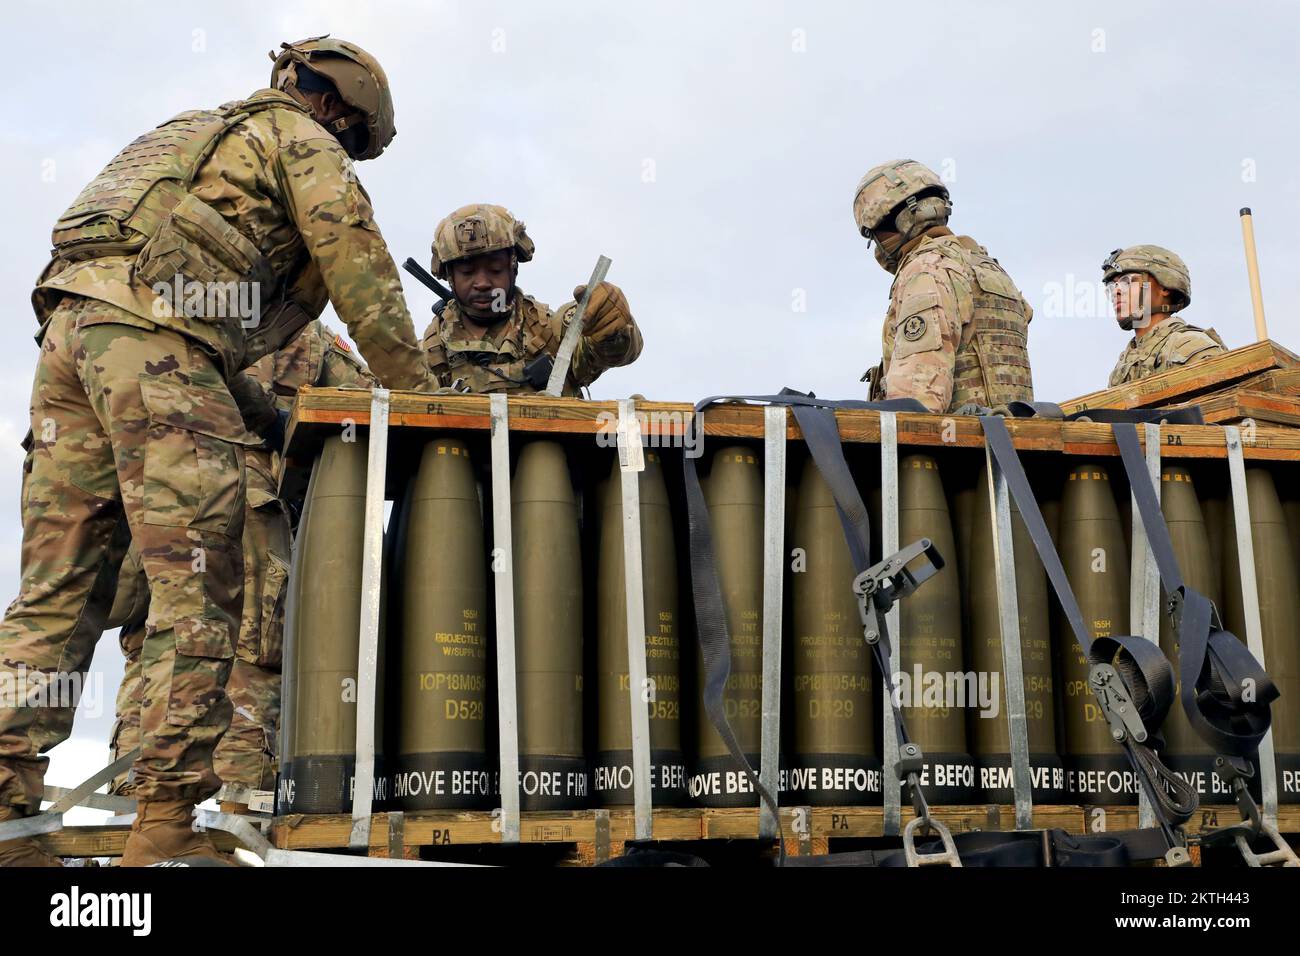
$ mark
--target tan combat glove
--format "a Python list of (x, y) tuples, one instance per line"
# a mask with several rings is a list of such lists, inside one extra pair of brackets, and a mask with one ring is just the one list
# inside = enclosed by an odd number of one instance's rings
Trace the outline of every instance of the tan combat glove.
[[(584, 336), (595, 343), (604, 341), (627, 327), (633, 321), (629, 306), (623, 291), (617, 286), (608, 282), (601, 282), (593, 290), (584, 322)], [(585, 284), (574, 288), (574, 300), (579, 302), (586, 289)]]

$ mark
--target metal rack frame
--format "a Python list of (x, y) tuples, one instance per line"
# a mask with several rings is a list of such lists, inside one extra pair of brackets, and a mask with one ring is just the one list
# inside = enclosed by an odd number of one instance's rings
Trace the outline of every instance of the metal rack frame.
[[(369, 395), (369, 433), (358, 670), (358, 709), (354, 798), (346, 843), (328, 845), (362, 850), (373, 846), (374, 730), (380, 582), (390, 416), (397, 401), (399, 424), (446, 428), (490, 426), (496, 546), (510, 553), (509, 408), (505, 395), (490, 396), (488, 416), (476, 408), (457, 410), (457, 402), (425, 403), (423, 415), (409, 411), (411, 396), (376, 388)], [(1244, 459), (1300, 461), (1300, 445), (1283, 429), (1262, 429), (1248, 451), (1237, 426), (1224, 426), (1217, 454), (1206, 426), (1145, 426), (1146, 460), (1158, 490), (1163, 431), (1172, 456), (1227, 459), (1246, 614), (1246, 643), (1263, 664), (1262, 630)], [(780, 628), (784, 554), (785, 458), (791, 423), (786, 407), (764, 409), (761, 435), (765, 446), (763, 699), (761, 780), (779, 797)], [(1006, 674), (1016, 828), (1032, 828), (1035, 815), (1029, 769), (1010, 509), (1004, 478), (989, 459), (999, 617)], [(503, 561), (497, 591), (502, 806), (492, 815), (502, 843), (522, 843), (518, 794), (518, 752), (511, 561)], [(644, 642), (638, 640), (644, 607), (640, 578), (640, 518), (637, 455), (640, 441), (634, 402), (625, 399), (617, 405), (627, 594), (630, 687), (645, 679)], [(845, 441), (878, 441), (881, 453), (883, 543), (886, 551), (898, 548), (898, 473), (899, 415), (887, 412), (841, 418)], [(648, 714), (632, 692), (634, 798), (632, 832), (636, 839), (653, 839), (656, 816), (651, 794)], [(1131, 607), (1145, 637), (1158, 641), (1161, 610), (1158, 578), (1139, 521), (1134, 521)], [(898, 834), (901, 814), (890, 711), (885, 705), (883, 808), (844, 808), (859, 822), (879, 813), (884, 834)], [(1042, 439), (1055, 425), (1015, 423), (1029, 446), (1087, 455), (1107, 439), (1097, 426), (1065, 425), (1055, 438)], [(1278, 822), (1278, 783), (1271, 731), (1259, 748), (1264, 819)], [(932, 416), (905, 415), (908, 444), (940, 446)], [(802, 847), (811, 841), (810, 821), (826, 814), (803, 807), (782, 807)], [(292, 622), (288, 620), (282, 745), (292, 716)], [(403, 845), (404, 814), (385, 814), (387, 844), (395, 852)], [(614, 826), (611, 811), (594, 811), (596, 843), (608, 847)], [(57, 839), (62, 819), (52, 812), (24, 823)], [(721, 816), (700, 812), (703, 828), (735, 832), (736, 823), (723, 810)], [(209, 826), (242, 834), (241, 821), (202, 811)], [(975, 430), (957, 421), (955, 447), (980, 447)], [(779, 832), (778, 821), (762, 808), (758, 833), (769, 838)], [(278, 850), (262, 859), (268, 864), (313, 865)], [(337, 423), (362, 417), (354, 391)], [(540, 431), (537, 413), (526, 406), (520, 422), (524, 430)], [(723, 411), (730, 434), (759, 437), (738, 427), (732, 409)], [(71, 828), (66, 842), (77, 843), (82, 830), (109, 832), (113, 827)], [(1207, 807), (1201, 826), (1211, 826), (1218, 807)], [(334, 864), (368, 859), (320, 855)], [(1140, 808), (1142, 824), (1149, 822), (1149, 808)], [(898, 634), (897, 608), (890, 626)], [(973, 808), (952, 808), (959, 817)], [(869, 417), (878, 415), (878, 434)], [(997, 823), (989, 805), (989, 826)], [(78, 803), (95, 803), (94, 795)]]
[[(370, 845), (374, 749), (375, 665), (378, 635), (378, 601), (383, 529), (383, 493), (388, 442), (389, 392), (374, 388), (371, 403), (358, 696), (356, 786), (349, 846), (356, 850)], [(789, 412), (785, 406), (767, 406), (763, 413), (764, 468), (763, 679), (760, 779), (779, 802), (780, 701), (786, 459)], [(638, 841), (654, 838), (648, 715), (635, 690), (646, 681), (640, 542), (639, 455), (640, 436), (633, 399), (618, 401), (617, 445), (620, 463), (632, 729), (635, 835)], [(995, 571), (1012, 761), (1015, 828), (1032, 829), (1034, 815), (1009, 494), (1003, 474), (986, 451), (992, 510)], [(501, 843), (521, 842), (518, 784), (518, 720), (516, 691), (512, 562), (501, 560), (496, 593), (501, 785), (499, 828)], [(1262, 639), (1240, 433), (1231, 426), (1224, 428), (1247, 607), (1247, 638), (1251, 651), (1262, 661)], [(509, 458), (510, 419), (506, 395), (490, 395), (491, 452), (495, 554), (509, 554), (512, 541)], [(1160, 585), (1139, 517), (1133, 524), (1133, 564), (1130, 599), (1134, 622), (1141, 621), (1141, 633), (1153, 642), (1159, 639)], [(888, 554), (899, 548), (897, 412), (880, 412), (880, 430), (883, 550)], [(895, 769), (898, 757), (888, 700), (883, 701), (883, 832), (895, 836), (901, 828), (901, 796)], [(1277, 821), (1277, 783), (1270, 732), (1260, 750), (1265, 816)], [(1146, 425), (1144, 437), (1148, 466), (1159, 490), (1161, 454), (1160, 426)], [(766, 807), (759, 808), (759, 836), (773, 839), (779, 832), (778, 821)], [(1142, 826), (1152, 825), (1151, 811), (1143, 796), (1139, 816)], [(893, 670), (900, 668), (900, 641), (892, 642)], [(899, 609), (892, 609), (890, 632), (899, 635)]]

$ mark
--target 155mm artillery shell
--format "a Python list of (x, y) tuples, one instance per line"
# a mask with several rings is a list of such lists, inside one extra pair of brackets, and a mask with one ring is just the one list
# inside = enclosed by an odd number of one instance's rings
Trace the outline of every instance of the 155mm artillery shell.
[[(969, 804), (976, 795), (974, 764), (967, 747), (966, 709), (978, 706), (978, 676), (966, 671), (963, 652), (960, 577), (955, 559), (900, 604), (900, 649), (901, 671), (893, 680), (894, 693), (900, 696), (904, 719), (911, 738), (921, 746), (926, 761), (921, 783), (932, 803)], [(899, 463), (899, 543), (908, 544), (921, 538), (929, 538), (943, 555), (957, 557), (957, 546), (938, 465), (932, 456), (916, 454), (903, 457)]]
[[(726, 714), (743, 753), (757, 771), (760, 765), (762, 686), (764, 484), (761, 456), (745, 446), (730, 446), (719, 449), (702, 484), (712, 528), (716, 561), (730, 641), (731, 669), (723, 694)], [(757, 806), (758, 797), (747, 774), (735, 767), (725, 744), (712, 725), (700, 697), (697, 759), (688, 785), (691, 796), (704, 807)], [(702, 660), (697, 660), (702, 695), (704, 670)]]
[[(1097, 462), (1087, 462), (1074, 465), (1067, 474), (1061, 501), (1058, 552), (1092, 638), (1129, 633), (1130, 567), (1123, 525), (1112, 488), (1108, 466)], [(1111, 735), (1109, 726), (1089, 686), (1087, 658), (1062, 613), (1057, 619), (1056, 644), (1063, 695), (1064, 755), (1070, 800), (1085, 804), (1128, 805), (1136, 803), (1138, 782), (1124, 754)]]
[[(1191, 472), (1182, 465), (1165, 465), (1161, 474), (1161, 506), (1179, 568), (1185, 583), (1221, 607), (1218, 581), (1205, 522)], [(1203, 798), (1229, 798), (1229, 794), (1213, 773), (1214, 750), (1194, 732), (1180, 703), (1176, 700), (1160, 729), (1166, 745), (1160, 756), (1165, 765), (1187, 779)], [(1160, 619), (1160, 646), (1174, 668), (1175, 674), (1179, 673), (1179, 644), (1170, 617), (1162, 603)], [(1162, 590), (1162, 601), (1167, 599)]]
[(877, 735), (879, 700), (871, 650), (867, 647), (852, 586), (856, 573), (831, 491), (811, 457), (804, 464), (797, 500), (792, 547), (796, 549), (795, 572), (791, 575), (792, 633), (791, 673), (794, 752), (788, 771), (790, 801), (812, 805), (874, 805), (882, 802), (881, 765)]
[(405, 810), (490, 807), (495, 803), (487, 735), (488, 656), (486, 562), (481, 506), (468, 447), (460, 439), (439, 437), (425, 445), (411, 495), (399, 571), (402, 581), (400, 660), (396, 664), (398, 704), (396, 753), (393, 759), (393, 786), (395, 805)]
[[(685, 767), (681, 742), (681, 683), (677, 572), (672, 518), (659, 454), (645, 451), (645, 468), (638, 476), (640, 506), (644, 628), (647, 687), (635, 689), (649, 712), (652, 801), (655, 806), (679, 804), (686, 795)], [(597, 645), (598, 740), (594, 784), (595, 799), (607, 806), (632, 804), (634, 797), (621, 476), (617, 458), (601, 492), (600, 561), (598, 570)]]
[[(997, 675), (997, 707), (970, 711), (968, 725), (979, 773), (982, 799), (1005, 803), (1014, 799), (999, 600), (987, 469), (981, 469), (973, 502), (968, 599), (971, 633), (968, 663), (977, 675)], [(1060, 803), (1065, 795), (1065, 772), (1056, 744), (1051, 618), (1046, 573), (1015, 501), (1011, 502), (1012, 550), (1015, 573), (1025, 703), (1033, 797), (1038, 804)]]
[(521, 448), (511, 487), (515, 624), (521, 810), (574, 809), (585, 805), (589, 796), (589, 776), (583, 741), (583, 613), (581, 553), (577, 507), (564, 448), (554, 441), (531, 441)]
[[(359, 641), (368, 444), (364, 436), (350, 442), (339, 436), (328, 439), (317, 462), (307, 520), (299, 528), (302, 556), (296, 590), (295, 634), (293, 640), (295, 677), (293, 730), (281, 774), (278, 813), (340, 813), (350, 811), (355, 760)], [(388, 795), (388, 781), (378, 755), (374, 774), (376, 806)], [(376, 675), (376, 750), (382, 752), (380, 725), (382, 668)]]
[[(1300, 803), (1300, 597), (1300, 573), (1272, 473), (1264, 466), (1250, 466), (1245, 469), (1265, 668), (1281, 695), (1272, 705), (1272, 734), (1278, 773), (1279, 803)], [(1240, 567), (1233, 507), (1229, 498), (1225, 520), (1224, 597), (1226, 627), (1244, 641), (1247, 636)]]

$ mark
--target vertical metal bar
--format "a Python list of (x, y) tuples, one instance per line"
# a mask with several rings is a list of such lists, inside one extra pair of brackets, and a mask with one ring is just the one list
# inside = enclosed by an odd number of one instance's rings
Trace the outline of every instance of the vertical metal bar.
[(991, 451), (986, 448), (986, 463), (989, 479), (990, 513), (993, 524), (994, 559), (1003, 664), (1002, 668), (1005, 691), (1016, 823), (1017, 829), (1032, 829), (1033, 822), (1032, 772), (1030, 762), (1014, 546), (1009, 491), (1006, 480)]
[[(763, 603), (762, 687), (762, 706), (760, 780), (779, 806), (781, 635), (783, 617), (784, 537), (786, 485), (786, 451), (787, 407), (769, 406), (765, 409)], [(759, 823), (759, 836), (766, 839), (775, 838), (779, 832), (778, 821), (766, 804), (762, 804)]]
[[(885, 617), (891, 640), (890, 673), (884, 675), (885, 693), (882, 703), (883, 768), (882, 773), (883, 803), (883, 832), (887, 835), (899, 835), (901, 831), (901, 791), (897, 771), (899, 756), (894, 716), (890, 701), (894, 676), (901, 668), (901, 635), (899, 606), (897, 601)], [(898, 457), (896, 412), (880, 412), (880, 432), (882, 519), (882, 559), (899, 549)]]
[(495, 573), (495, 610), (496, 614), (501, 808), (501, 841), (516, 844), (520, 839), (519, 761), (515, 645), (512, 525), (508, 415), (507, 396), (499, 393), (490, 395), (491, 460), (494, 542), (492, 560)]
[(652, 799), (650, 738), (648, 702), (643, 695), (648, 686), (646, 651), (639, 481), (644, 465), (640, 434), (631, 398), (618, 401), (619, 414), (617, 437), (620, 468), (626, 618), (635, 824), (636, 840), (652, 839)]
[[(1158, 644), (1160, 627), (1160, 589), (1159, 570), (1154, 558), (1146, 530), (1136, 503), (1136, 497), (1131, 493), (1132, 529), (1130, 599), (1130, 630)], [(1146, 423), (1143, 438), (1148, 470), (1158, 502), (1161, 494), (1159, 424)], [(1156, 825), (1155, 814), (1145, 790), (1139, 790), (1139, 827), (1148, 828)]]
[[(1262, 667), (1268, 666), (1265, 658), (1249, 503), (1242, 443), (1239, 429), (1235, 426), (1224, 426), (1231, 482), (1231, 488), (1248, 649)], [(1258, 751), (1263, 815), (1276, 826), (1278, 809), (1278, 793), (1272, 727), (1260, 742)]]
[[(1146, 553), (1146, 601), (1144, 607), (1144, 635), (1158, 644), (1161, 624), (1161, 585), (1158, 566), (1155, 561), (1148, 537)], [(1161, 501), (1162, 494), (1160, 425), (1155, 423), (1145, 423), (1144, 430), (1146, 460), (1157, 503)]]
[(368, 441), (368, 456), (363, 547), (357, 689), (356, 736), (352, 802), (352, 823), (349, 845), (356, 850), (369, 847), (373, 798), (375, 745), (375, 718), (382, 581), (383, 534), (389, 415), (389, 390), (375, 387), (372, 392)]

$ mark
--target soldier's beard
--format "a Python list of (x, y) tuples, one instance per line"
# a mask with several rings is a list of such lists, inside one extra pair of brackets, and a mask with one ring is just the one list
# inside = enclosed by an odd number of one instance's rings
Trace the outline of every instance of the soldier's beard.
[(515, 296), (515, 285), (513, 281), (508, 288), (493, 290), (491, 303), (487, 308), (472, 305), (458, 297), (457, 301), (464, 313), (480, 323), (487, 325), (493, 325), (509, 317), (513, 310), (513, 303)]
[(1117, 322), (1120, 328), (1125, 331), (1132, 331), (1134, 327), (1135, 317), (1131, 316), (1117, 317)]

